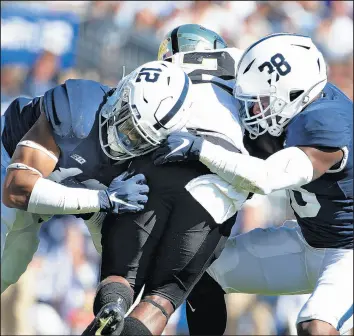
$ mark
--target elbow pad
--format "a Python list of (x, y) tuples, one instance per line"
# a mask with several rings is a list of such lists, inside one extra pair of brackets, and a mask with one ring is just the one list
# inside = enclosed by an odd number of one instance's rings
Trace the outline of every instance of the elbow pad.
[(255, 193), (265, 195), (277, 190), (285, 189), (295, 187), (299, 187), (310, 182), (313, 176), (313, 167), (311, 162), (307, 155), (300, 149), (296, 147), (290, 147), (282, 150), (272, 155), (266, 160), (259, 159), (251, 156), (230, 152), (220, 147), (205, 141), (204, 140), (200, 155), (200, 161), (204, 164), (214, 173), (218, 175), (235, 187), (240, 188)]

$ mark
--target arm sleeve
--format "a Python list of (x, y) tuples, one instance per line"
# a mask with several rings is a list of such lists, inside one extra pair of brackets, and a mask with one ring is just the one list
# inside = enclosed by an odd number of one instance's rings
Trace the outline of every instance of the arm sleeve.
[(251, 156), (230, 152), (205, 140), (202, 146), (200, 157), (200, 161), (208, 167), (211, 171), (219, 176), (235, 187), (258, 194), (268, 194), (274, 191), (303, 185), (308, 183), (312, 180), (313, 172), (313, 167), (311, 161), (301, 149), (294, 147), (284, 149), (272, 155), (266, 160), (259, 159)]
[(100, 198), (102, 194), (102, 191), (82, 188), (70, 188), (47, 179), (40, 177), (36, 182), (31, 193), (28, 204), (27, 211), (32, 213), (53, 215), (60, 214), (68, 214), (91, 213), (100, 211)]

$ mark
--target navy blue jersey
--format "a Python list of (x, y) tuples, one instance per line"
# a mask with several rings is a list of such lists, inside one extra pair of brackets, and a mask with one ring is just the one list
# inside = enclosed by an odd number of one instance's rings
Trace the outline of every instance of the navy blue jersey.
[[(57, 182), (65, 183), (67, 179), (74, 179), (85, 184), (88, 188), (100, 189), (108, 185), (117, 174), (117, 168), (113, 168), (110, 160), (102, 151), (99, 139), (98, 116), (100, 110), (106, 100), (111, 88), (90, 80), (70, 80), (46, 92), (42, 99), (36, 98), (32, 100), (19, 98), (14, 101), (6, 112), (9, 116), (5, 123), (6, 137), (3, 136), (4, 146), (11, 157), (16, 146), (22, 137), (32, 126), (43, 110), (53, 131), (53, 136), (60, 150), (60, 155), (56, 168), (49, 178)], [(17, 120), (21, 126), (18, 131), (14, 125)]]
[(291, 120), (286, 130), (285, 147), (298, 146), (323, 147), (343, 150), (344, 156), (342, 162), (336, 165), (319, 178), (295, 190), (290, 190), (291, 205), (294, 211), (304, 237), (311, 246), (318, 248), (353, 248), (353, 145), (352, 141), (353, 115), (353, 103), (338, 88), (328, 83), (323, 91), (323, 97), (316, 100)]
[(33, 99), (22, 97), (16, 99), (9, 105), (4, 114), (5, 124), (2, 135), (2, 141), (3, 145), (10, 157), (12, 157), (17, 145), (23, 137), (35, 123), (39, 117), (41, 112), (40, 105), (40, 96)]

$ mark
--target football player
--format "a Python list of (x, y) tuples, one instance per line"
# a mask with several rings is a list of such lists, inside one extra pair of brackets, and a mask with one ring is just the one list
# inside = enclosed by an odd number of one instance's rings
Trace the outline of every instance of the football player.
[[(198, 134), (203, 134), (204, 139), (208, 139), (208, 134), (212, 134), (214, 143), (233, 151), (238, 150), (243, 153), (249, 153), (257, 157), (264, 159), (281, 147), (279, 140), (266, 133), (255, 139), (250, 139), (246, 130), (243, 137), (244, 130), (240, 125), (237, 102), (234, 98), (232, 93), (235, 82), (236, 67), (244, 51), (237, 48), (229, 48), (224, 40), (216, 33), (196, 24), (187, 24), (177, 27), (167, 34), (160, 45), (158, 57), (178, 65), (186, 72), (193, 82), (193, 94), (197, 108), (193, 110), (188, 125), (189, 131), (196, 130)], [(210, 325), (204, 324), (205, 317), (210, 309), (202, 303), (205, 297), (203, 293), (207, 290), (209, 299), (214, 302), (223, 301), (223, 296), (220, 300), (218, 291), (208, 291), (208, 283), (202, 279), (192, 290), (187, 300), (186, 310), (189, 329), (190, 334), (222, 334), (225, 328), (225, 316), (221, 312), (226, 310), (220, 308), (220, 314), (211, 315), (214, 324)], [(218, 206), (211, 200), (210, 205), (213, 211), (218, 211)], [(196, 313), (195, 306), (199, 306)], [(213, 289), (219, 286), (214, 284)], [(201, 327), (205, 325), (205, 330)]]
[(199, 137), (187, 133), (171, 135), (163, 146), (155, 152), (155, 164), (189, 160), (198, 160), (232, 185), (258, 194), (268, 194), (276, 190), (287, 189), (297, 221), (296, 226), (285, 225), (276, 229), (257, 229), (229, 240), (220, 257), (213, 263), (208, 272), (220, 285), (226, 293), (239, 292), (272, 295), (276, 294), (313, 293), (298, 315), (297, 328), (299, 335), (333, 335), (347, 332), (353, 325), (353, 173), (352, 148), (353, 104), (338, 88), (327, 82), (326, 66), (323, 57), (309, 37), (292, 34), (274, 34), (257, 41), (246, 50), (238, 66), (236, 75), (235, 96), (243, 104), (240, 113), (243, 124), (253, 139), (267, 132), (283, 140), (283, 148), (265, 160), (226, 151)]
[[(148, 153), (171, 131), (181, 129), (188, 118), (191, 103), (190, 99), (189, 80), (182, 70), (173, 64), (161, 61), (155, 61), (143, 65), (124, 78), (114, 90), (96, 82), (87, 80), (70, 80), (46, 92), (43, 96), (32, 99), (18, 98), (13, 101), (2, 118), (2, 201), (1, 215), (2, 225), (6, 225), (7, 231), (1, 262), (1, 292), (17, 281), (31, 260), (38, 246), (38, 232), (43, 222), (53, 215), (62, 215), (71, 214), (92, 217), (86, 222), (88, 226), (97, 249), (100, 253), (100, 223), (107, 212), (115, 215), (142, 210), (147, 200), (148, 187), (143, 173), (136, 175), (124, 173), (117, 177), (117, 173), (122, 173), (124, 166), (115, 164), (139, 153)], [(115, 104), (116, 112), (120, 117), (119, 122), (107, 112), (109, 104)]]
[[(144, 172), (149, 182), (149, 201), (141, 214), (123, 216), (119, 219), (107, 217), (104, 223), (102, 233), (102, 257), (101, 280), (94, 303), (94, 311), (96, 318), (86, 330), (83, 335), (100, 334), (146, 335), (153, 334), (161, 334), (171, 314), (182, 303), (205, 270), (221, 249), (235, 220), (234, 216), (225, 217), (223, 212), (215, 213), (214, 195), (222, 192), (216, 188), (207, 190), (211, 195), (211, 202), (205, 204), (197, 186), (197, 191), (190, 187), (199, 177), (202, 185), (209, 184), (209, 170), (198, 162), (182, 166), (155, 167), (149, 156), (134, 159), (130, 167), (136, 172)], [(166, 51), (171, 44), (171, 33), (167, 34), (165, 48), (160, 48), (164, 59), (180, 66), (189, 76), (193, 84), (191, 90), (193, 101), (192, 111), (186, 126), (187, 130), (201, 135), (216, 144), (222, 144), (232, 150), (243, 151), (242, 131), (238, 118), (235, 99), (232, 94), (232, 89), (237, 61), (229, 54), (228, 49), (194, 51), (193, 45), (188, 46), (187, 52), (174, 53), (182, 49), (184, 43), (199, 45), (198, 40), (206, 39), (210, 43), (206, 43), (208, 49), (214, 49), (216, 34), (205, 30), (196, 25), (186, 25), (177, 28), (173, 36), (178, 39), (177, 46), (171, 54)], [(123, 322), (124, 316), (144, 284), (145, 288), (142, 300)], [(248, 192), (241, 192), (238, 199), (240, 205), (247, 198)], [(116, 221), (117, 225), (112, 226), (111, 220)], [(214, 111), (218, 111), (217, 119)]]

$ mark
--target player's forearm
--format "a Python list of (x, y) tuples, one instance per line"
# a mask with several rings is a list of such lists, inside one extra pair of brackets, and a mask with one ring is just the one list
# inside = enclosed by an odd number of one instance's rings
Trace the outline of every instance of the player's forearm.
[(106, 196), (102, 194), (105, 191), (94, 190), (82, 188), (71, 188), (43, 178), (39, 178), (35, 184), (28, 202), (27, 212), (30, 212), (40, 214), (49, 214), (53, 215), (60, 214), (81, 214), (97, 212), (101, 210), (101, 198)]
[(13, 178), (4, 190), (3, 197), (3, 202), (7, 207), (19, 209), (33, 213), (53, 215), (74, 214), (80, 214), (91, 213), (100, 211), (100, 197), (103, 197), (98, 190), (92, 190), (84, 188), (70, 188), (36, 175), (26, 174), (27, 180), (21, 182), (19, 179)]
[(282, 150), (272, 155), (266, 160), (260, 159), (246, 155), (231, 152), (204, 140), (200, 155), (200, 161), (210, 169), (214, 173), (218, 175), (235, 187), (259, 194), (268, 194), (274, 191), (284, 189), (301, 186), (310, 182), (313, 175), (313, 168), (311, 162), (305, 153), (298, 148), (293, 147)]

